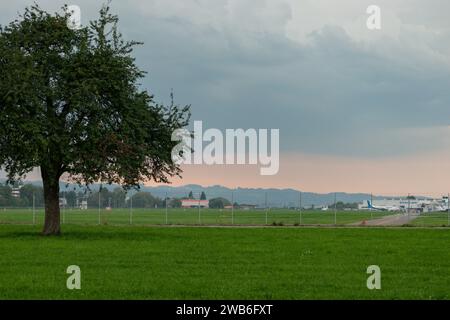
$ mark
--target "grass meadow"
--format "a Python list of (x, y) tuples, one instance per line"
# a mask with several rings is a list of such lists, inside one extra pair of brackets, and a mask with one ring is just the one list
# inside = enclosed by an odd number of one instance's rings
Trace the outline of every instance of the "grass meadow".
[[(112, 225), (162, 225), (166, 224), (183, 225), (258, 225), (274, 224), (293, 225), (297, 224), (312, 225), (324, 224), (329, 225), (337, 224), (342, 225), (383, 217), (388, 212), (366, 211), (337, 211), (335, 216), (333, 210), (325, 211), (301, 210), (276, 209), (264, 210), (236, 210), (204, 209), (167, 209), (142, 209), (121, 209), (105, 210), (91, 209), (87, 210), (71, 209), (61, 210), (61, 219), (64, 224), (93, 225), (101, 224)], [(35, 216), (33, 220), (33, 211), (30, 207), (25, 209), (0, 209), (0, 223), (25, 224), (43, 224), (44, 209), (35, 210)]]
[[(63, 236), (46, 238), (39, 235), (40, 227), (31, 225), (0, 225), (0, 299), (450, 299), (450, 233), (448, 229), (394, 228), (308, 228), (264, 227), (260, 228), (194, 227), (90, 226), (63, 225)], [(66, 267), (77, 264), (81, 269), (81, 290), (67, 290), (66, 285)], [(382, 290), (368, 290), (366, 286), (367, 277), (366, 270), (369, 265), (378, 265), (381, 269)]]
[(448, 226), (450, 225), (449, 221), (449, 214), (446, 212), (441, 212), (437, 213), (428, 213), (420, 215), (420, 216), (411, 222), (413, 226), (434, 227)]

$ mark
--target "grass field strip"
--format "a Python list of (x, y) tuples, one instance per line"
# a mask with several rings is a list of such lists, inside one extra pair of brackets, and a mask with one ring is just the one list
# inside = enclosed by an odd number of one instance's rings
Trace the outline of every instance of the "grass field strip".
[[(139, 225), (159, 225), (170, 224), (203, 225), (330, 225), (363, 224), (367, 221), (384, 217), (393, 213), (381, 212), (357, 211), (320, 211), (279, 209), (263, 210), (236, 210), (206, 209), (135, 209), (131, 210), (125, 209), (102, 210), (94, 209), (85, 210), (73, 209), (61, 209), (61, 223), (66, 224), (94, 225), (99, 224), (122, 225), (128, 224)], [(0, 223), (19, 224), (43, 224), (44, 210), (27, 208), (25, 209), (0, 209)], [(444, 226), (447, 221), (446, 213), (440, 214), (426, 214), (412, 221), (414, 225)]]

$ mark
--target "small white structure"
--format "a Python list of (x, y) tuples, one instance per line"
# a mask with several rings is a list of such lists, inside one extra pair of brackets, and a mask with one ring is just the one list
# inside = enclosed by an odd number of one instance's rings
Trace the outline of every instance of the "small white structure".
[(82, 210), (86, 210), (88, 209), (88, 205), (86, 200), (82, 200), (84, 201), (81, 201), (79, 208)]
[(67, 205), (67, 199), (65, 198), (59, 198), (59, 206), (62, 207), (66, 207)]
[(184, 199), (180, 201), (182, 202), (182, 208), (199, 208), (197, 207), (204, 208), (209, 208), (209, 200), (202, 200), (188, 199)]
[(11, 193), (12, 197), (16, 198), (20, 198), (20, 190), (21, 186), (17, 187), (19, 188), (12, 188), (12, 189)]

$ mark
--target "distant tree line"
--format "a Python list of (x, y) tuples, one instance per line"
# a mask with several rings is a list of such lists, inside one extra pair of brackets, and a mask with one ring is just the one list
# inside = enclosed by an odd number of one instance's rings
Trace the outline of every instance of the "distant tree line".
[[(354, 209), (358, 209), (358, 203), (345, 203), (341, 201), (337, 201), (339, 202), (336, 202), (336, 208), (337, 210)], [(329, 208), (333, 208), (333, 210), (335, 206), (334, 203), (328, 206)]]
[[(188, 197), (181, 198), (184, 199), (188, 199), (192, 200), (195, 199), (195, 198), (192, 191), (190, 191)], [(202, 191), (200, 196), (200, 200), (207, 200), (205, 192)]]
[(35, 206), (42, 207), (44, 203), (43, 191), (43, 187), (38, 187), (31, 185), (24, 185), (20, 190), (20, 197), (14, 197), (12, 193), (13, 189), (10, 185), (0, 185), (0, 207), (23, 207), (32, 206), (33, 202), (33, 193), (35, 198)]
[[(123, 208), (127, 208), (131, 205), (135, 208), (164, 208), (167, 200), (167, 206), (173, 208), (177, 208), (181, 207), (181, 200), (176, 198), (170, 198), (166, 199), (153, 196), (150, 192), (140, 191), (135, 193), (130, 197), (128, 197), (126, 192), (122, 188), (118, 187), (113, 190), (113, 191), (103, 188), (99, 191), (90, 192), (86, 198), (89, 209), (98, 207), (100, 202), (100, 207)], [(66, 196), (68, 207), (72, 204)]]
[(231, 202), (228, 200), (224, 198), (220, 197), (216, 198), (214, 198), (209, 201), (209, 207), (215, 209), (222, 209), (227, 206), (231, 206)]
[[(96, 191), (82, 190), (74, 191), (76, 190), (61, 191), (59, 196), (66, 199), (66, 207), (70, 208), (74, 208), (80, 205), (82, 201), (87, 201), (88, 208), (96, 208), (100, 205), (103, 208), (109, 207), (116, 208), (128, 208), (131, 204), (131, 200), (134, 208), (161, 208), (166, 206), (166, 200), (152, 195), (151, 193), (142, 191), (136, 192), (129, 198), (126, 191), (119, 187), (111, 191), (106, 188), (102, 188)], [(33, 195), (35, 207), (44, 207), (43, 187), (30, 184), (26, 184), (20, 187), (18, 197), (13, 197), (13, 187), (9, 185), (0, 185), (0, 207), (33, 207)], [(169, 198), (167, 202), (168, 207), (177, 208), (181, 207), (181, 200), (176, 198)]]
[[(88, 208), (104, 208), (108, 207), (115, 208), (128, 208), (131, 204), (131, 200), (134, 208), (164, 208), (166, 205), (166, 199), (153, 196), (150, 192), (139, 191), (134, 193), (130, 199), (126, 191), (119, 187), (111, 191), (106, 188), (100, 188), (100, 190), (71, 190), (61, 191), (59, 196), (66, 199), (66, 208), (74, 208), (80, 205), (82, 201), (87, 201)], [(33, 207), (33, 194), (36, 207), (44, 207), (43, 187), (30, 184), (26, 184), (20, 187), (20, 197), (14, 197), (12, 193), (13, 189), (10, 185), (0, 185), (0, 207)], [(221, 197), (209, 199), (209, 207), (213, 209), (222, 209), (232, 204), (228, 199)], [(167, 198), (167, 206), (171, 208), (180, 208), (182, 204), (181, 199), (195, 199), (191, 190), (188, 197), (178, 198)], [(203, 191), (200, 195), (200, 200), (207, 200), (206, 194)], [(235, 209), (239, 208), (239, 204), (235, 203)]]

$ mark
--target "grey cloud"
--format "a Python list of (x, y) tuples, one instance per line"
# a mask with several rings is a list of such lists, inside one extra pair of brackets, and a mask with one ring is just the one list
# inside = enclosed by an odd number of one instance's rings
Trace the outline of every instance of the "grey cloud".
[(395, 128), (436, 127), (448, 125), (450, 73), (448, 69), (430, 61), (415, 61), (413, 51), (411, 55), (413, 60), (384, 56), (355, 42), (339, 27), (328, 26), (310, 35), (311, 45), (301, 45), (285, 38), (268, 35), (247, 35), (253, 46), (243, 46), (230, 35), (196, 27), (180, 21), (176, 23), (154, 19), (147, 24), (149, 32), (154, 27), (163, 25), (164, 34), (147, 34), (148, 39), (158, 48), (158, 53), (143, 48), (140, 52), (144, 68), (151, 70), (147, 86), (157, 89), (159, 97), (167, 95), (168, 88), (174, 88), (178, 102), (192, 102), (194, 119), (204, 120), (207, 126), (221, 128), (232, 127), (281, 128), (282, 148), (287, 151), (380, 156), (409, 152), (419, 152), (429, 148), (442, 146), (442, 139), (430, 140), (429, 136), (415, 137), (415, 144), (408, 143), (408, 134), (399, 134)]
[[(402, 154), (427, 152), (448, 146), (446, 131), (441, 129), (449, 125), (450, 113), (450, 68), (445, 62), (445, 54), (449, 52), (449, 24), (430, 25), (441, 30), (436, 35), (407, 33), (398, 40), (386, 38), (378, 48), (350, 37), (341, 26), (325, 25), (310, 34), (307, 43), (295, 42), (282, 34), (282, 28), (291, 18), (289, 7), (282, 3), (273, 21), (278, 26), (271, 32), (266, 28), (253, 28), (251, 23), (239, 21), (248, 17), (250, 22), (258, 23), (257, 11), (248, 13), (252, 8), (248, 1), (229, 23), (197, 23), (188, 14), (159, 15), (140, 11), (122, 2), (113, 3), (113, 7), (121, 17), (121, 27), (127, 37), (145, 42), (144, 46), (137, 49), (137, 62), (149, 73), (142, 85), (156, 95), (156, 100), (168, 102), (170, 90), (174, 89), (176, 102), (192, 104), (193, 119), (204, 121), (206, 127), (229, 128), (280, 128), (282, 151), (322, 154), (384, 157)], [(417, 11), (400, 10), (399, 15), (411, 24), (423, 8), (417, 4)], [(84, 2), (88, 16), (94, 16), (98, 6)], [(428, 13), (425, 18), (430, 20), (433, 14)], [(430, 11), (440, 11), (432, 7)]]

